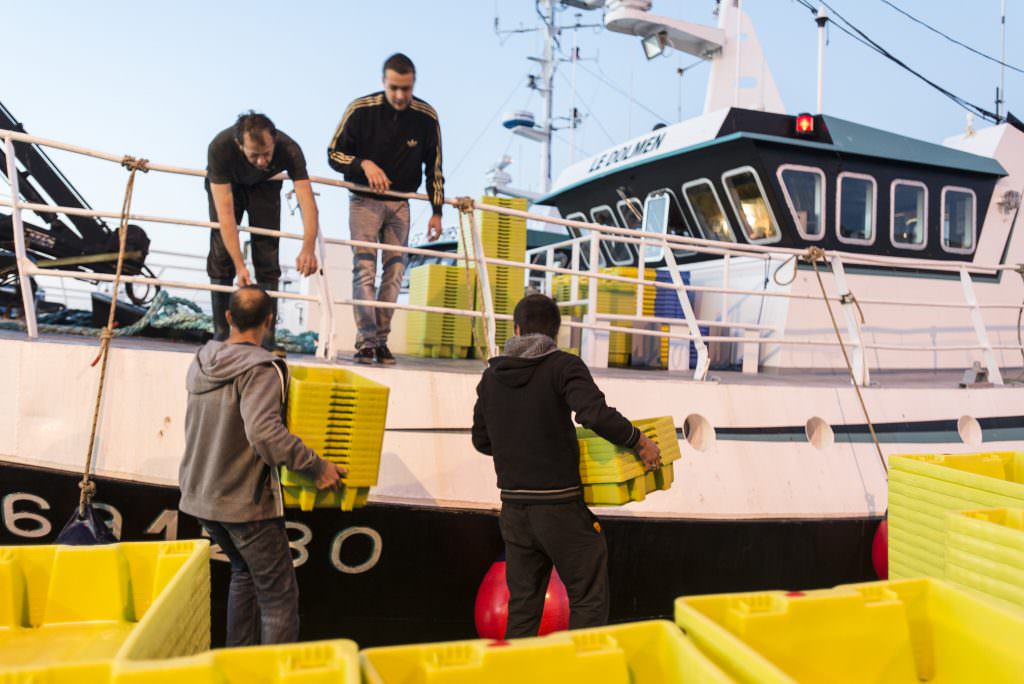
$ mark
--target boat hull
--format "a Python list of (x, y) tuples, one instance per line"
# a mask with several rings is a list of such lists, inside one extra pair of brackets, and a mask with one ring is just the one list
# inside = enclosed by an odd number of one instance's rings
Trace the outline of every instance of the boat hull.
[[(352, 512), (324, 509), (307, 512), (288, 510), (287, 518), (300, 587), (302, 639), (351, 638), (363, 646), (474, 638), (474, 604), (478, 585), (503, 548), (495, 510), (373, 503)], [(601, 516), (609, 547), (613, 622), (672, 616), (673, 599), (680, 595), (765, 589), (808, 589), (873, 579), (869, 550), (878, 518), (834, 518), (777, 520), (707, 520)], [(0, 462), (0, 495), (3, 511), (0, 544), (51, 543), (77, 506), (77, 473)], [(195, 519), (177, 512), (177, 488), (110, 478), (97, 478), (97, 500), (124, 541), (197, 537), (201, 531)], [(214, 558), (212, 572), (213, 642), (222, 645), (229, 574), (227, 563)]]

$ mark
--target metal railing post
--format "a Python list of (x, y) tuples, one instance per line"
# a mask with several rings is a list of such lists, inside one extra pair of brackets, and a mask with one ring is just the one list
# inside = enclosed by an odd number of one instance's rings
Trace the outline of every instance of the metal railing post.
[(24, 235), (24, 231), (21, 213), (21, 203), (17, 165), (13, 140), (8, 134), (4, 139), (5, 152), (7, 159), (7, 172), (11, 195), (12, 207), (12, 229), (18, 273), (19, 286), (21, 291), (27, 334), (30, 339), (38, 338), (38, 329), (34, 299), (29, 274), (32, 270), (32, 263), (27, 259)]
[(966, 303), (970, 306), (972, 321), (979, 344), (981, 346), (988, 373), (988, 380), (995, 385), (1003, 385), (1001, 372), (988, 336), (984, 320), (973, 287), (971, 277), (965, 265), (960, 270), (960, 277)]
[(683, 311), (690, 335), (697, 350), (697, 358), (694, 370), (694, 380), (701, 381), (706, 379), (710, 363), (708, 349), (698, 326), (696, 316), (691, 305), (685, 285), (681, 277), (675, 257), (667, 242), (663, 240), (665, 247), (665, 259), (675, 290), (677, 298)]
[(847, 283), (844, 266), (841, 259), (837, 254), (831, 258), (830, 263), (846, 322), (847, 332), (851, 339), (851, 361), (853, 368), (853, 373), (859, 384), (866, 387), (870, 385), (870, 374), (867, 361), (867, 351), (864, 344), (862, 328), (855, 305), (855, 299)]
[(496, 320), (494, 315), (492, 294), (488, 266), (484, 253), (484, 247), (482, 231), (475, 218), (475, 211), (471, 209), (464, 212), (469, 216), (474, 257), (483, 300), (482, 307), (487, 332), (488, 356), (493, 356), (501, 353), (496, 340)]
[[(601, 325), (608, 328), (607, 321), (598, 321), (597, 317), (598, 301), (598, 279), (594, 277), (598, 272), (600, 257), (600, 232), (596, 230), (591, 230), (589, 238), (590, 242), (588, 265), (588, 284), (587, 311), (583, 321), (590, 325)], [(595, 368), (608, 368), (608, 352), (610, 335), (609, 331), (592, 328), (584, 328), (581, 338), (581, 356), (588, 366)]]
[(334, 353), (332, 347), (334, 330), (333, 301), (328, 280), (327, 251), (323, 236), (322, 230), (317, 231), (317, 249), (319, 253), (318, 286), (318, 291), (320, 306), (319, 332), (316, 353), (317, 358), (330, 359)]

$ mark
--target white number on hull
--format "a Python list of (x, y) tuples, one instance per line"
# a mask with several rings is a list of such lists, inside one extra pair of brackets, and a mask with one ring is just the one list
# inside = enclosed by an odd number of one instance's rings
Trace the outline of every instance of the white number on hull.
[[(27, 538), (37, 538), (44, 537), (50, 534), (52, 530), (52, 525), (46, 518), (36, 513), (25, 511), (15, 511), (15, 504), (22, 501), (30, 502), (36, 504), (40, 510), (50, 510), (50, 505), (42, 498), (33, 494), (21, 493), (13, 493), (5, 496), (2, 503), (2, 515), (6, 529), (12, 534)], [(27, 529), (18, 525), (19, 521), (29, 521), (35, 525)]]
[(299, 539), (289, 540), (289, 547), (298, 554), (293, 560), (293, 566), (297, 568), (305, 564), (309, 557), (309, 553), (306, 547), (312, 539), (313, 535), (311, 530), (307, 525), (291, 521), (285, 521), (286, 529), (291, 530), (299, 530), (301, 535)]
[(169, 541), (177, 539), (179, 514), (177, 510), (165, 509), (158, 517), (154, 519), (150, 526), (145, 530), (145, 534), (159, 534), (163, 532), (165, 539)]
[[(368, 527), (349, 527), (336, 535), (331, 545), (330, 558), (331, 562), (336, 569), (347, 574), (359, 574), (367, 572), (378, 563), (382, 552), (382, 536), (375, 530)], [(369, 558), (361, 564), (355, 565), (348, 565), (341, 560), (340, 553), (342, 546), (347, 539), (359, 534), (367, 536), (371, 540), (372, 546)]]
[(114, 507), (108, 504), (97, 502), (92, 502), (93, 507), (99, 510), (104, 511), (109, 514), (111, 519), (109, 521), (105, 521), (108, 527), (110, 528), (115, 539), (120, 540), (123, 524), (123, 517), (119, 511)]

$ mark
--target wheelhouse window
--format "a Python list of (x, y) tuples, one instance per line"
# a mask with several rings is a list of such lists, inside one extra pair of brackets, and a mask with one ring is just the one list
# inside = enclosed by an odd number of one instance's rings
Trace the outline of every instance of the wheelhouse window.
[(957, 253), (970, 253), (974, 251), (976, 239), (976, 199), (975, 194), (972, 190), (965, 188), (945, 187), (942, 192), (942, 246), (944, 250)]
[(927, 188), (922, 182), (898, 180), (892, 183), (891, 196), (891, 239), (894, 246), (911, 249), (924, 249), (927, 243)]
[(875, 238), (876, 182), (871, 176), (843, 172), (839, 175), (837, 207), (838, 237), (841, 242), (856, 244), (872, 244)]
[(736, 238), (726, 217), (720, 201), (710, 181), (706, 179), (702, 179), (685, 184), (682, 189), (685, 200), (701, 231), (706, 238), (716, 240), (730, 242), (736, 242)]
[[(589, 254), (588, 243), (584, 242), (577, 247), (579, 251), (579, 263), (580, 269), (585, 270), (589, 269)], [(565, 216), (569, 220), (584, 222), (590, 222), (586, 215), (582, 212), (575, 212)], [(569, 228), (570, 234), (574, 237), (580, 237), (584, 232), (578, 228)], [(604, 257), (602, 253), (599, 262), (599, 266), (604, 266)], [(569, 266), (571, 269), (571, 260)]]
[(778, 170), (778, 175), (788, 207), (799, 232), (802, 237), (809, 240), (820, 240), (824, 234), (824, 216), (825, 174), (819, 169), (810, 167), (784, 166)]
[(741, 226), (749, 242), (756, 243), (767, 243), (779, 241), (781, 235), (774, 216), (769, 205), (759, 178), (752, 168), (747, 167), (724, 173), (722, 179), (730, 201), (740, 221)]
[(634, 230), (639, 230), (643, 222), (643, 206), (639, 199), (631, 197), (618, 202), (617, 207), (620, 219), (625, 227)]
[[(600, 244), (604, 255), (614, 266), (631, 265), (634, 260), (634, 253), (629, 244), (615, 241), (602, 239)], [(591, 217), (594, 223), (609, 227), (619, 227), (611, 208), (605, 205), (591, 210)]]

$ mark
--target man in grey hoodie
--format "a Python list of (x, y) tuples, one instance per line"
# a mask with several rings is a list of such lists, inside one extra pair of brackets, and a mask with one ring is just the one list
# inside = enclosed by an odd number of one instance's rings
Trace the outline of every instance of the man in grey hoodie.
[(197, 352), (187, 375), (188, 404), (185, 423), (186, 445), (179, 472), (181, 494), (180, 511), (196, 517), (231, 562), (231, 580), (228, 602), (227, 647), (294, 642), (299, 634), (298, 587), (284, 522), (278, 471), (282, 465), (313, 477), (319, 489), (336, 489), (346, 470), (322, 458), (288, 430), (283, 421), (288, 381), (287, 366), (259, 345), (273, 322), (272, 300), (261, 288), (249, 285), (233, 292), (226, 315), (231, 334), (225, 342), (209, 341)]

